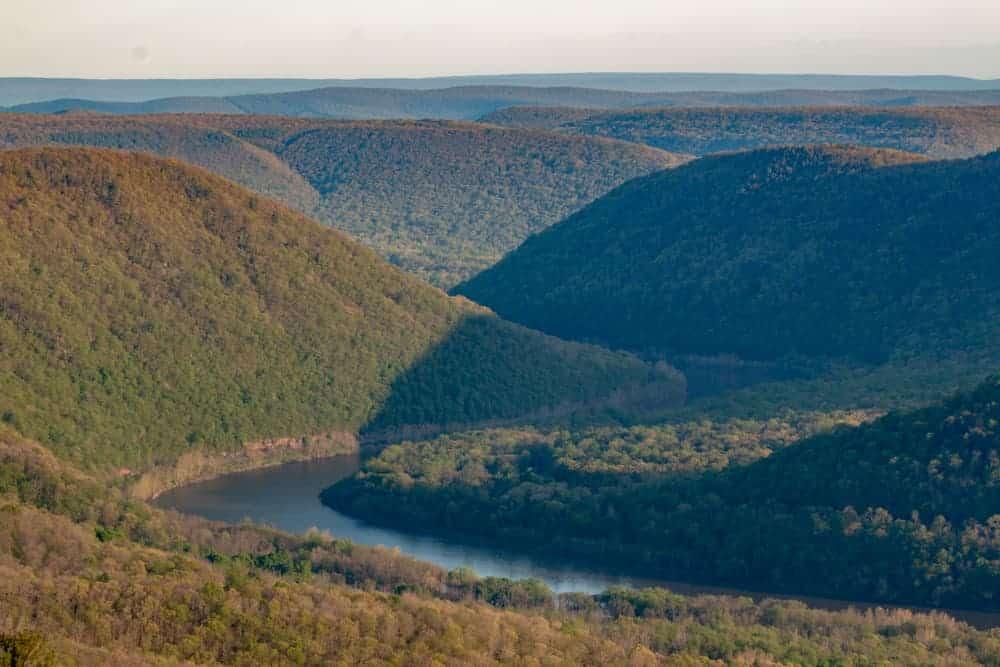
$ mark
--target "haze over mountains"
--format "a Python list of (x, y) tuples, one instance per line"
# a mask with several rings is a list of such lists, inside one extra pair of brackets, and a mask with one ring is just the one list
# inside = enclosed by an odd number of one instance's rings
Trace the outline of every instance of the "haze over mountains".
[(193, 97), (283, 93), (328, 87), (387, 88), (406, 90), (422, 90), (464, 86), (514, 86), (590, 88), (636, 92), (686, 92), (690, 91), (749, 92), (788, 89), (811, 90), (846, 90), (885, 89), (939, 91), (967, 91), (1000, 90), (1000, 80), (979, 79), (951, 76), (876, 76), (682, 73), (567, 73), (563, 74), (527, 74), (373, 79), (150, 79), (0, 78), (0, 107), (65, 98), (100, 100), (115, 102), (139, 102), (168, 97)]
[(198, 113), (276, 114), (294, 117), (352, 119), (430, 118), (460, 120), (474, 120), (502, 109), (518, 106), (574, 107), (616, 109), (673, 106), (693, 107), (818, 105), (833, 106), (856, 105), (902, 107), (918, 105), (970, 106), (1000, 103), (1000, 89), (938, 91), (898, 89), (880, 89), (856, 91), (820, 90), (784, 90), (741, 92), (699, 92), (651, 93), (566, 87), (495, 86), (463, 86), (439, 89), (413, 90), (394, 88), (331, 87), (292, 92), (216, 97), (169, 97), (136, 102), (116, 102), (91, 99), (63, 98), (11, 106), (7, 111), (33, 113), (61, 113), (71, 111), (88, 111), (113, 114)]

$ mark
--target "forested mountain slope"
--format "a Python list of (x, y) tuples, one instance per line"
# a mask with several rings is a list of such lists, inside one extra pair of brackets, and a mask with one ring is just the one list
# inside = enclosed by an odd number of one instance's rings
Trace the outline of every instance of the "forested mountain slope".
[(449, 286), (491, 265), (531, 234), (572, 213), (630, 178), (680, 164), (684, 158), (659, 151), (637, 152), (620, 143), (564, 142), (553, 133), (512, 133), (471, 125), (392, 125), (387, 126), (343, 125), (303, 133), (284, 145), (279, 155), (314, 186), (321, 196), (316, 216), (355, 235), (396, 264), (443, 286)]
[(71, 114), (55, 116), (0, 115), (0, 147), (72, 144), (146, 151), (192, 162), (288, 204), (358, 238), (400, 267), (447, 287), (492, 264), (531, 233), (545, 228), (629, 179), (681, 163), (684, 158), (649, 148), (597, 138), (580, 138), (533, 130), (511, 130), (469, 124), (396, 122), (342, 122), (246, 116), (185, 116), (113, 117), (88, 114)]
[[(0, 151), (0, 370), (0, 414), (6, 423), (83, 468), (108, 471), (113, 465), (144, 469), (196, 452), (235, 452), (253, 440), (261, 448), (343, 442), (368, 424), (384, 429), (410, 424), (437, 425), (513, 418), (542, 410), (595, 404), (614, 392), (658, 378), (670, 387), (673, 380), (629, 356), (563, 342), (511, 324), (393, 269), (352, 239), (200, 169), (141, 154), (77, 148)], [(411, 398), (402, 413), (391, 398), (399, 391)], [(312, 436), (312, 440), (267, 441), (284, 436)]]
[(92, 114), (73, 114), (52, 116), (10, 115), (0, 117), (0, 149), (50, 146), (85, 146), (147, 152), (164, 157), (176, 158), (204, 168), (307, 213), (314, 209), (319, 200), (318, 194), (309, 182), (270, 151), (242, 139), (234, 133), (206, 122), (208, 117), (192, 116), (163, 116), (119, 118)]
[(1000, 321), (1000, 225), (1000, 153), (964, 161), (926, 162), (916, 155), (879, 150), (819, 147), (774, 149), (704, 158), (684, 166), (630, 182), (570, 218), (534, 236), (498, 264), (455, 289), (507, 318), (571, 339), (600, 341), (613, 347), (670, 354), (731, 355), (770, 361), (794, 355), (876, 362), (907, 355), (946, 355), (957, 350), (996, 349), (995, 330)]
[(806, 107), (798, 106), (769, 109), (743, 107), (733, 108), (636, 109), (611, 111), (575, 108), (507, 108), (484, 117), (482, 121), (507, 126), (557, 130), (576, 135), (607, 137), (640, 143), (666, 150), (697, 155), (791, 144), (848, 144), (904, 150), (939, 158), (970, 157), (1000, 148), (1000, 106), (955, 108), (920, 108)]
[(1000, 379), (994, 376), (976, 389), (925, 409), (888, 415), (872, 423), (840, 428), (790, 445), (786, 437), (814, 429), (817, 421), (710, 423), (551, 435), (528, 431), (471, 433), (391, 447), (369, 461), (358, 476), (325, 490), (324, 501), (369, 519), (465, 534), (561, 557), (585, 558), (622, 567), (640, 576), (680, 577), (772, 591), (996, 610), (1000, 607)]

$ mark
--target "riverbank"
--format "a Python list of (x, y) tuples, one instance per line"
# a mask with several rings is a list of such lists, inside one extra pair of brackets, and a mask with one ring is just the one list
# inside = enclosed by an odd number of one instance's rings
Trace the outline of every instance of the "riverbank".
[[(665, 579), (642, 574), (625, 566), (613, 566), (609, 562), (594, 558), (587, 558), (567, 551), (555, 553), (540, 547), (536, 549), (515, 549), (518, 556), (535, 563), (545, 570), (557, 568), (574, 571), (590, 578), (608, 581), (614, 587), (620, 585), (630, 588), (664, 588), (679, 594), (693, 596), (708, 595), (747, 598), (759, 603), (768, 600), (796, 601), (816, 609), (834, 612), (852, 610), (865, 612), (879, 610), (921, 613), (943, 613), (983, 631), (1000, 627), (1000, 612), (934, 607), (922, 605), (853, 599), (842, 599), (789, 592), (759, 590), (706, 583)], [(357, 514), (321, 495), (321, 501), (329, 510), (376, 527), (384, 531), (396, 531), (411, 537), (438, 540), (450, 543), (460, 543), (467, 548), (485, 551), (503, 550), (509, 553), (516, 553), (510, 543), (446, 530), (419, 530), (414, 523), (380, 514)], [(601, 592), (598, 587), (591, 587), (585, 592), (592, 593)], [(551, 585), (550, 581), (543, 575), (537, 578)]]
[(357, 454), (360, 448), (357, 436), (344, 430), (304, 436), (263, 439), (248, 442), (238, 451), (215, 453), (196, 451), (185, 454), (173, 465), (154, 468), (139, 475), (127, 485), (129, 495), (140, 500), (153, 501), (165, 492), (182, 486), (213, 479), (229, 474), (267, 468), (295, 462), (325, 459), (341, 455)]
[(634, 577), (565, 560), (548, 559), (451, 537), (447, 539), (420, 533), (413, 524), (394, 529), (371, 524), (323, 506), (319, 501), (319, 492), (330, 484), (350, 476), (357, 470), (359, 458), (355, 455), (291, 464), (234, 474), (179, 488), (161, 496), (155, 504), (160, 507), (231, 523), (247, 519), (293, 533), (302, 533), (313, 527), (362, 545), (382, 545), (448, 570), (467, 566), (483, 577), (494, 576), (516, 579), (537, 578), (557, 593), (582, 592), (595, 594), (614, 587), (640, 588), (663, 587), (684, 595), (714, 595), (748, 598), (758, 601), (769, 599), (798, 601), (817, 609), (839, 611), (853, 608), (859, 610), (904, 610), (916, 613), (943, 613), (981, 629), (1000, 628), (1000, 614), (924, 607), (773, 593)]

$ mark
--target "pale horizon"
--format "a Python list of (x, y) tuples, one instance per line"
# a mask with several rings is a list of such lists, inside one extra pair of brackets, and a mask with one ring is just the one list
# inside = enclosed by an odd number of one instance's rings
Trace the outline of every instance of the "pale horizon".
[(36, 79), (43, 80), (72, 79), (97, 81), (136, 80), (277, 80), (327, 81), (331, 80), (348, 81), (450, 79), (459, 79), (481, 77), (558, 76), (597, 75), (662, 75), (751, 76), (774, 77), (796, 76), (807, 77), (901, 77), (914, 78), (949, 77), (982, 81), (1000, 80), (1000, 76), (976, 76), (946, 72), (910, 73), (891, 71), (884, 72), (752, 71), (641, 70), (624, 69), (620, 70), (583, 70), (571, 71), (561, 70), (543, 71), (539, 70), (486, 72), (480, 71), (461, 71), (452, 73), (403, 75), (358, 76), (340, 75), (333, 76), (317, 75), (266, 75), (192, 74), (188, 75), (162, 74), (142, 76), (129, 74), (59, 75), (33, 74), (0, 74), (0, 79)]
[(8, 0), (0, 10), (0, 76), (55, 78), (344, 78), (415, 78), (505, 74), (590, 72), (863, 75), (947, 75), (985, 79), (1000, 78), (1000, 3), (884, 0), (878, 3), (849, 0), (840, 3), (773, 1), (748, 4), (731, 0), (705, 0), (697, 3), (623, 0), (614, 3), (562, 0), (536, 2), (371, 0), (328, 3), (318, 0), (217, 2), (206, 8), (194, 0), (160, 0), (138, 3), (125, 0)]

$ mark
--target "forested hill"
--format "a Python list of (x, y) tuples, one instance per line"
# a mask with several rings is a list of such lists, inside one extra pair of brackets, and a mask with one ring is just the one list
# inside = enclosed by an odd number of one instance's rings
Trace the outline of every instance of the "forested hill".
[(794, 355), (880, 361), (907, 351), (920, 354), (995, 345), (995, 330), (1000, 321), (1000, 226), (1000, 153), (964, 161), (926, 162), (916, 155), (880, 150), (816, 147), (773, 149), (705, 158), (676, 169), (632, 181), (561, 223), (533, 237), (499, 263), (455, 290), (511, 319), (571, 339), (599, 341), (617, 348), (708, 355), (731, 353), (744, 358), (769, 360)]
[(795, 106), (770, 109), (744, 107), (732, 108), (676, 108), (618, 110), (614, 111), (574, 108), (507, 108), (484, 117), (482, 121), (512, 127), (550, 129), (576, 135), (607, 137), (640, 143), (666, 150), (697, 155), (791, 144), (848, 144), (897, 149), (944, 158), (968, 157), (996, 150), (1000, 145), (1000, 106), (956, 108), (952, 107), (888, 108)]
[(996, 376), (974, 390), (922, 410), (891, 414), (871, 423), (834, 430), (794, 443), (781, 443), (773, 421), (752, 423), (699, 421), (683, 427), (644, 427), (625, 432), (548, 435), (522, 431), (473, 433), (388, 448), (366, 463), (361, 474), (324, 491), (324, 501), (369, 519), (477, 535), (503, 544), (565, 557), (587, 557), (649, 576), (680, 577), (789, 593), (1000, 610), (1000, 379)]
[(0, 148), (7, 149), (48, 146), (85, 146), (147, 152), (164, 157), (175, 158), (204, 168), (307, 213), (314, 209), (319, 200), (318, 194), (306, 178), (292, 169), (272, 152), (242, 139), (235, 133), (216, 126), (205, 116), (110, 117), (92, 113), (74, 113), (53, 116), (12, 114), (0, 117)]
[(679, 164), (684, 158), (647, 147), (599, 138), (573, 137), (551, 132), (500, 128), (464, 123), (428, 122), (346, 122), (264, 117), (191, 115), (114, 117), (91, 114), (70, 114), (53, 116), (0, 115), (0, 147), (72, 144), (146, 151), (191, 162), (286, 203), (330, 225), (351, 233), (395, 264), (442, 286), (450, 286), (490, 265), (532, 233), (554, 223), (629, 179)]
[[(346, 439), (369, 424), (383, 429), (412, 424), (444, 426), (596, 404), (614, 392), (660, 379), (664, 397), (678, 395), (676, 381), (629, 356), (560, 341), (509, 323), (388, 266), (363, 246), (290, 210), (200, 169), (140, 154), (88, 149), (28, 149), (0, 152), (0, 362), (1, 420), (75, 464), (105, 472), (111, 465), (143, 469), (195, 452), (234, 452), (252, 440), (264, 448), (285, 444), (260, 440), (288, 436), (315, 436), (315, 444)], [(402, 410), (397, 394), (409, 397)]]

